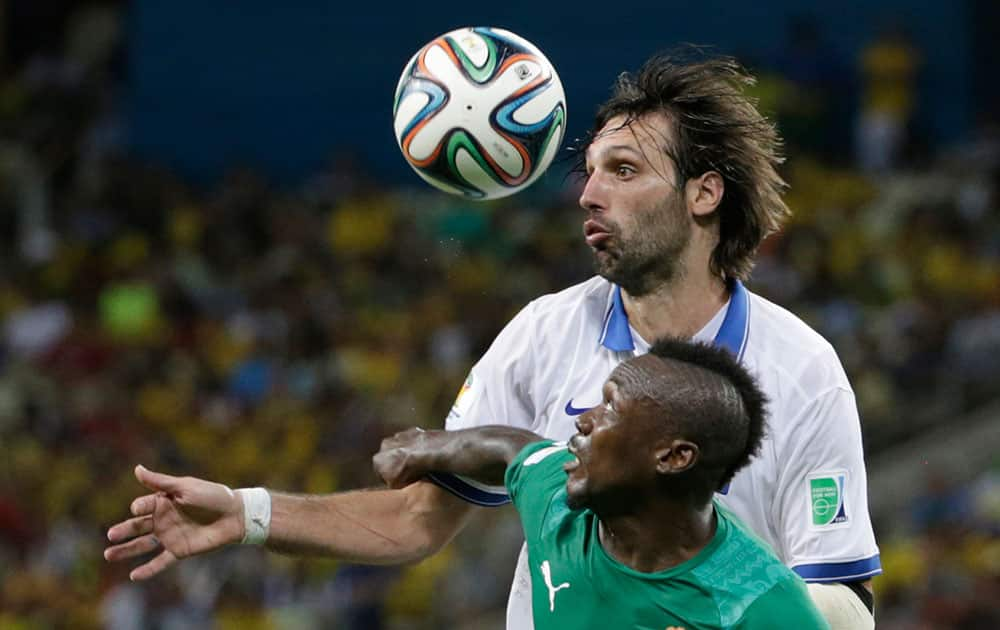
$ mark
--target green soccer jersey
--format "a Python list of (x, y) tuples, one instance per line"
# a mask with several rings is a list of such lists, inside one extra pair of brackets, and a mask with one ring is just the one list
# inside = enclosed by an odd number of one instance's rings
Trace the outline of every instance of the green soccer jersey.
[(589, 510), (571, 510), (567, 504), (565, 463), (572, 459), (565, 446), (546, 441), (527, 445), (506, 470), (506, 486), (519, 513), (525, 533), (532, 580), (532, 605), (535, 630), (631, 629), (664, 630), (672, 626), (687, 630), (729, 628), (745, 630), (768, 629), (814, 630), (830, 628), (811, 601), (804, 582), (784, 565), (730, 514), (716, 504), (717, 531), (710, 543), (690, 560), (664, 571), (649, 574), (636, 571), (612, 558), (600, 545), (596, 515)]

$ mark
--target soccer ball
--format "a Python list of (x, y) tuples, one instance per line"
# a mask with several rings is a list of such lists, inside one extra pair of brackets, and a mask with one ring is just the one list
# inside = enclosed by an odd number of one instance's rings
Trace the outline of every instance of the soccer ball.
[(454, 30), (424, 45), (407, 63), (396, 89), (393, 112), (395, 135), (404, 157), (422, 178), (443, 191), (475, 199), (495, 199), (515, 193), (533, 183), (550, 164), (562, 141), (566, 119), (565, 93), (553, 66), (534, 45), (511, 32), (498, 28), (478, 27)]

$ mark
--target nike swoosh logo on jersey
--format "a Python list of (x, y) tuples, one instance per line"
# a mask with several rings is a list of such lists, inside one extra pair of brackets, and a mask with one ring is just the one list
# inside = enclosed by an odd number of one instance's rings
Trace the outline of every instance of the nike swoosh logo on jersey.
[(580, 415), (591, 409), (591, 407), (583, 408), (577, 408), (572, 406), (573, 399), (571, 398), (569, 402), (567, 402), (565, 409), (565, 413), (570, 416), (575, 416)]

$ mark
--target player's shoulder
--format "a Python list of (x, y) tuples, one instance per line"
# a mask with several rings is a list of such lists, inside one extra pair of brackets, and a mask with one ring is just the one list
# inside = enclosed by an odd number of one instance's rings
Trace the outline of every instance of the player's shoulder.
[(774, 583), (767, 591), (756, 598), (745, 611), (739, 622), (733, 626), (742, 630), (772, 630), (776, 628), (787, 628), (797, 630), (830, 630), (829, 624), (817, 608), (811, 598), (804, 582), (795, 575)]
[(529, 330), (537, 350), (554, 352), (553, 358), (561, 361), (567, 344), (589, 337), (599, 339), (612, 297), (613, 285), (598, 275), (585, 281), (557, 292), (540, 296), (527, 305), (518, 316), (518, 327), (522, 330)]
[[(744, 618), (755, 603), (764, 598), (773, 598), (775, 593), (784, 592), (779, 598), (787, 603), (794, 601), (799, 586), (805, 587), (796, 575), (780, 561), (769, 546), (747, 528), (743, 523), (724, 508), (716, 504), (720, 527), (725, 529), (725, 539), (704, 563), (695, 569), (695, 577), (706, 588), (711, 590), (719, 608), (720, 620), (724, 626), (731, 627)], [(787, 592), (788, 585), (792, 585), (791, 592)]]
[(749, 318), (749, 332), (746, 358), (759, 372), (776, 374), (777, 378), (815, 393), (837, 387), (850, 390), (850, 386), (839, 358), (831, 343), (800, 318), (785, 308), (755, 293), (748, 292), (750, 299)]
[(510, 463), (510, 467), (530, 467), (539, 465), (548, 460), (552, 461), (568, 451), (567, 443), (544, 439), (527, 444), (515, 457)]
[(714, 503), (720, 528), (726, 528), (725, 544), (721, 546), (714, 559), (716, 564), (722, 567), (733, 566), (734, 559), (746, 560), (744, 566), (746, 576), (755, 578), (759, 584), (760, 578), (765, 577), (765, 586), (789, 577), (794, 577), (794, 573), (780, 561), (773, 549), (756, 534), (740, 519), (716, 500)]
[(572, 456), (568, 453), (566, 442), (555, 442), (551, 440), (542, 440), (525, 446), (509, 464), (506, 470), (504, 482), (515, 506), (521, 509), (530, 503), (535, 505), (548, 504), (552, 499), (553, 492), (565, 487), (565, 474), (562, 467)]
[(546, 352), (555, 353), (554, 359), (562, 360), (566, 344), (578, 339), (588, 331), (597, 339), (611, 295), (612, 285), (598, 276), (559, 291), (537, 297), (522, 308), (508, 324), (494, 342), (494, 346), (502, 349), (519, 348), (530, 351), (535, 356), (545, 356)]
[(535, 316), (540, 317), (565, 317), (568, 313), (589, 314), (599, 314), (602, 319), (608, 307), (613, 286), (610, 282), (599, 276), (593, 276), (587, 280), (558, 291), (541, 296), (532, 301), (529, 306)]

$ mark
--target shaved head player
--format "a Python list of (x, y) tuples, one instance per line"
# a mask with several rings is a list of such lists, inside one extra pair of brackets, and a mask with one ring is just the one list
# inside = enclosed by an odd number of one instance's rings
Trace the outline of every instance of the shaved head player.
[(374, 463), (385, 476), (451, 471), (482, 483), (504, 482), (523, 523), (532, 582), (532, 618), (535, 629), (665, 628), (816, 629), (829, 627), (810, 599), (804, 582), (712, 498), (758, 451), (764, 431), (764, 397), (751, 376), (726, 351), (703, 344), (661, 340), (647, 354), (620, 363), (603, 386), (602, 403), (577, 417), (578, 432), (567, 443), (554, 443), (524, 429), (500, 426), (438, 432), (407, 431), (386, 440)]

